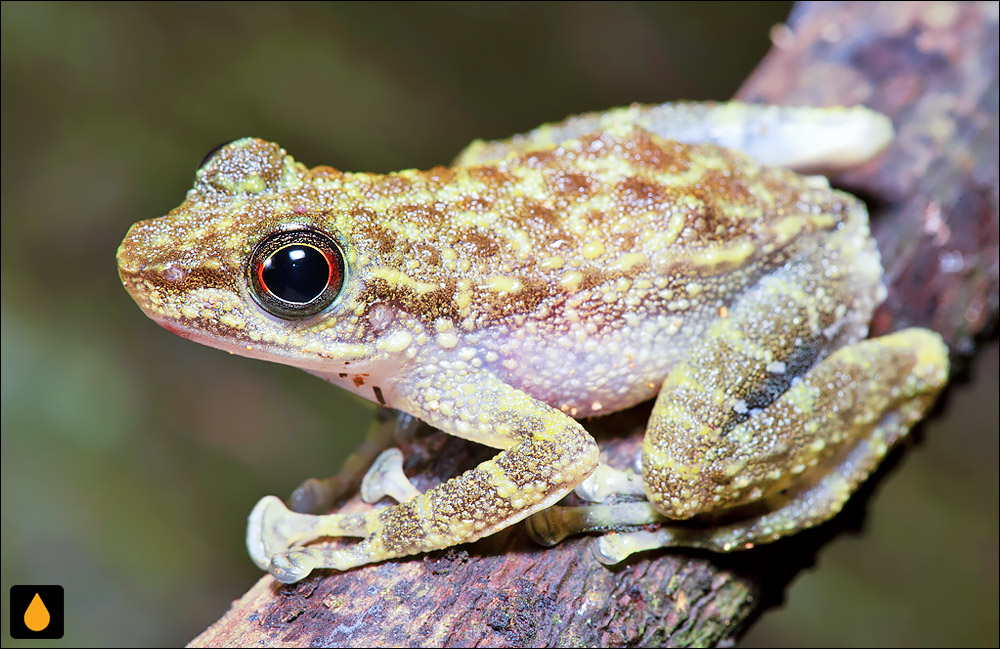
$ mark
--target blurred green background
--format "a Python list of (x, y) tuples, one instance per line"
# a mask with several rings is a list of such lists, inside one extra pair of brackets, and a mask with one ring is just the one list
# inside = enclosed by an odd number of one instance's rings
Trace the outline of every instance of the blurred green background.
[[(131, 222), (163, 214), (182, 200), (202, 155), (219, 142), (250, 134), (278, 141), (301, 161), (352, 170), (383, 171), (445, 163), (473, 138), (503, 137), (570, 114), (640, 101), (727, 98), (768, 48), (768, 29), (787, 15), (788, 4), (292, 4), (2, 4), (2, 524), (3, 646), (14, 645), (7, 632), (10, 584), (57, 583), (66, 588), (66, 637), (51, 645), (182, 645), (214, 620), (259, 576), (243, 550), (244, 517), (261, 494), (286, 494), (305, 477), (329, 474), (362, 437), (373, 407), (295, 369), (231, 356), (176, 338), (144, 318), (118, 282), (113, 253)], [(998, 540), (997, 356), (996, 347), (978, 357), (973, 380), (952, 390), (944, 414), (928, 425), (873, 497), (864, 531), (829, 544), (787, 592), (785, 607), (766, 614), (743, 642), (747, 645), (997, 645)]]

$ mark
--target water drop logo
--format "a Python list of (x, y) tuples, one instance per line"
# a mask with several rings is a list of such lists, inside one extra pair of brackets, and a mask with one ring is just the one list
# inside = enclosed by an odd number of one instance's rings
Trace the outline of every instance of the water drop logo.
[(24, 614), (24, 622), (26, 627), (32, 631), (37, 632), (43, 631), (51, 623), (51, 616), (44, 604), (38, 593), (36, 593)]
[(62, 637), (64, 632), (63, 614), (64, 610), (64, 591), (62, 586), (54, 585), (21, 585), (10, 587), (10, 609), (9, 628), (11, 637), (18, 639), (57, 639)]

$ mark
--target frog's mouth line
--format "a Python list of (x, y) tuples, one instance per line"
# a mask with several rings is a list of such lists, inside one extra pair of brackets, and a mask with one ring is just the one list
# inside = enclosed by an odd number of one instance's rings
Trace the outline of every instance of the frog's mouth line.
[(187, 340), (191, 340), (195, 342), (199, 342), (190, 331), (181, 327), (177, 326), (171, 322), (160, 321), (160, 320), (154, 318), (154, 321), (169, 332)]
[(206, 333), (195, 327), (188, 327), (174, 320), (167, 320), (152, 314), (148, 314), (158, 325), (171, 333), (187, 340), (233, 354), (255, 359), (290, 365), (311, 372), (338, 372), (350, 368), (356, 372), (371, 356), (371, 352), (366, 346), (359, 344), (346, 344), (334, 345), (330, 343), (324, 344), (325, 358), (305, 353), (293, 353), (279, 346), (267, 342), (242, 339), (235, 341), (216, 335)]

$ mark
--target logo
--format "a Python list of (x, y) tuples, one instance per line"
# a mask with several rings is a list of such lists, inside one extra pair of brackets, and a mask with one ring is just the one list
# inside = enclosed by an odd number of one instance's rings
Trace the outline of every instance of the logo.
[(64, 590), (62, 586), (54, 585), (19, 585), (10, 587), (10, 637), (17, 639), (55, 639), (62, 638), (64, 633)]

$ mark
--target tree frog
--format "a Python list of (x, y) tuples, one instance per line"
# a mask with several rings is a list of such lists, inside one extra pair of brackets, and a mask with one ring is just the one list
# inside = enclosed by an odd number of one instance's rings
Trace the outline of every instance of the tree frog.
[[(119, 274), (126, 289), (149, 318), (183, 337), (235, 353), (296, 366), (446, 432), (499, 449), (490, 460), (423, 493), (403, 488), (398, 504), (350, 515), (293, 513), (276, 497), (263, 498), (250, 516), (247, 541), (252, 558), (282, 582), (295, 582), (319, 567), (339, 570), (476, 540), (527, 518), (533, 536), (551, 544), (580, 529), (616, 529), (597, 542), (598, 558), (613, 563), (636, 551), (671, 545), (699, 546), (719, 552), (751, 547), (830, 519), (891, 446), (924, 414), (948, 378), (948, 353), (939, 335), (917, 328), (866, 341), (868, 321), (885, 294), (880, 261), (863, 203), (818, 177), (788, 170), (849, 165), (871, 158), (892, 140), (890, 120), (865, 108), (785, 108), (752, 105), (684, 103), (628, 107), (574, 117), (503, 141), (472, 143), (451, 166), (386, 174), (346, 173), (327, 166), (305, 167), (274, 143), (245, 137), (208, 155), (183, 203), (165, 216), (133, 224), (117, 252)], [(600, 464), (598, 446), (578, 419), (616, 411), (656, 397), (636, 470), (617, 471)], [(552, 506), (574, 488), (586, 498), (614, 502), (572, 508)], [(309, 543), (327, 535), (361, 539), (341, 548)], [(650, 522), (674, 521), (650, 532)]]

